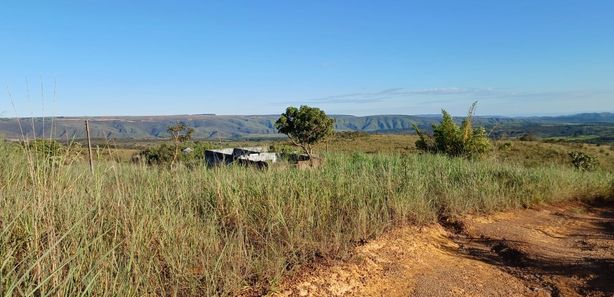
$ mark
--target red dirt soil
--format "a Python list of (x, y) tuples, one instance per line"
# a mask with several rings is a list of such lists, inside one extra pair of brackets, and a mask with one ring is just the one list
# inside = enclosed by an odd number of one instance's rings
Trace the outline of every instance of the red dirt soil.
[(362, 246), (357, 247), (351, 260), (316, 265), (299, 270), (292, 278), (285, 280), (272, 296), (614, 296), (614, 202), (581, 203), (581, 201), (551, 206), (541, 206), (530, 209), (515, 210), (488, 216), (470, 216), (457, 220), (443, 219), (441, 224), (427, 227), (403, 227), (392, 231)]

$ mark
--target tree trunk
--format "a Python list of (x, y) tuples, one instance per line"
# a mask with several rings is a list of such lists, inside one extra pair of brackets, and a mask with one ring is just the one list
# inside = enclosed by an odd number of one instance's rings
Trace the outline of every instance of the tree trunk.
[(174, 141), (175, 148), (173, 158), (172, 162), (171, 160), (171, 166), (170, 164), (171, 169), (173, 169), (175, 164), (177, 160), (178, 154), (179, 145), (177, 140)]
[(310, 163), (310, 167), (314, 167), (313, 155), (313, 151), (311, 145), (307, 145), (305, 149), (306, 153), (308, 156)]

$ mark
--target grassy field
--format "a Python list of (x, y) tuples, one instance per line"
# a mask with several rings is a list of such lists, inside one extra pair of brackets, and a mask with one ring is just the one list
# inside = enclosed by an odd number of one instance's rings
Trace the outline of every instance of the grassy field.
[[(494, 151), (485, 158), (497, 162), (504, 162), (517, 164), (527, 167), (535, 167), (555, 165), (560, 165), (566, 167), (571, 167), (568, 152), (579, 151), (595, 156), (599, 160), (601, 169), (614, 171), (614, 146), (606, 144), (597, 144), (541, 141), (500, 140), (495, 142)], [(341, 133), (318, 145), (317, 150), (321, 153), (349, 153), (360, 152), (368, 154), (387, 153), (405, 154), (410, 153), (418, 153), (414, 142), (419, 138), (412, 134), (377, 134), (355, 133)], [(162, 141), (143, 141), (137, 142), (131, 141), (113, 142), (104, 141), (96, 143), (94, 152), (97, 160), (114, 160), (120, 162), (128, 162), (131, 156), (142, 149), (160, 144)], [(268, 139), (264, 140), (236, 140), (202, 141), (213, 147), (221, 148), (226, 147), (260, 146), (296, 150), (291, 144), (283, 139)], [(86, 156), (86, 152), (83, 148), (79, 152), (82, 159)]]
[[(345, 258), (352, 247), (401, 224), (427, 224), (436, 222), (438, 217), (487, 212), (569, 199), (592, 199), (598, 197), (611, 197), (614, 186), (610, 148), (605, 146), (569, 147), (565, 145), (528, 142), (499, 143), (495, 152), (485, 160), (472, 161), (415, 153), (411, 136), (396, 135), (388, 136), (376, 135), (332, 140), (319, 148), (326, 159), (325, 167), (315, 170), (299, 170), (283, 164), (264, 171), (243, 167), (180, 169), (172, 171), (154, 167), (138, 166), (119, 160), (99, 158), (93, 176), (82, 158), (67, 158), (52, 162), (12, 144), (0, 143), (0, 290), (3, 296), (46, 295), (79, 296), (215, 295), (234, 295), (240, 293), (262, 293), (275, 289), (281, 278), (299, 266), (321, 258)], [(602, 165), (600, 170), (589, 172), (574, 171), (562, 158), (570, 150), (586, 150), (599, 155)]]

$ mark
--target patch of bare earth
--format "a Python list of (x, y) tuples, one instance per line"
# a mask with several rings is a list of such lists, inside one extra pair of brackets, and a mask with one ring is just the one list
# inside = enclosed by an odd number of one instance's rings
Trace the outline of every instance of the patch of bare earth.
[(356, 249), (352, 259), (303, 269), (282, 284), (272, 296), (614, 296), (614, 203), (598, 203), (586, 204), (578, 202), (511, 211), (484, 217), (466, 217), (461, 220), (442, 219), (442, 224), (423, 228), (405, 227), (394, 230)]

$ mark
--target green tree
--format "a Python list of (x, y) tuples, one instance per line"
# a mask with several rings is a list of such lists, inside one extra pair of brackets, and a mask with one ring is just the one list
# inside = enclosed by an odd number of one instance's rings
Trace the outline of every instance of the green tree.
[(416, 143), (416, 147), (423, 151), (434, 153), (443, 153), (452, 156), (459, 156), (472, 158), (477, 157), (489, 151), (492, 146), (485, 129), (481, 127), (477, 128), (473, 128), (473, 118), (477, 102), (474, 102), (470, 108), (467, 116), (463, 121), (460, 127), (455, 123), (453, 117), (446, 111), (442, 109), (442, 119), (440, 123), (433, 126), (433, 136), (421, 132), (415, 124), (414, 127), (419, 137)]
[(302, 148), (305, 153), (312, 159), (313, 153), (313, 146), (334, 133), (334, 120), (326, 115), (325, 112), (317, 108), (303, 105), (299, 108), (293, 107), (288, 107), (275, 124), (278, 132), (286, 134), (292, 143), (297, 146)]
[(181, 144), (191, 140), (194, 129), (190, 127), (188, 127), (185, 123), (181, 122), (177, 122), (177, 123), (167, 128), (167, 132), (171, 135), (171, 139), (174, 145), (174, 151), (172, 160), (170, 166), (173, 167), (177, 160), (179, 153)]

